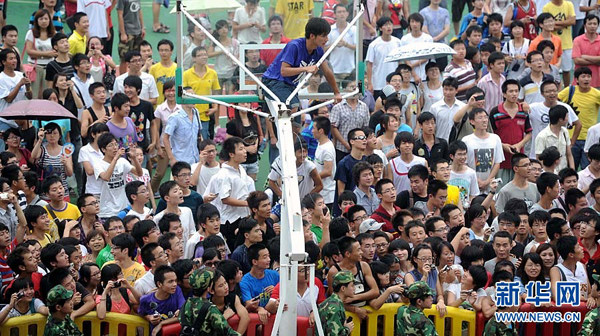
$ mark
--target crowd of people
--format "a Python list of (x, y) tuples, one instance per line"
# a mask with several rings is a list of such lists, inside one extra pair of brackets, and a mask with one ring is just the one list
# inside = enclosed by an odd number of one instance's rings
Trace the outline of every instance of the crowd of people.
[[(240, 70), (228, 56), (247, 44), (286, 44), (285, 49), (246, 50), (246, 65), (283, 102), (307, 73), (313, 74), (300, 94), (333, 93), (336, 102), (294, 120), (292, 133), (308, 264), (316, 264), (315, 288), (310, 288), (308, 266), (298, 265), (298, 315), (308, 317), (312, 327), (317, 313), (327, 335), (349, 335), (355, 327), (345, 312), (352, 312), (362, 320), (387, 303), (404, 302), (396, 317), (396, 335), (437, 335), (434, 325), (422, 312), (433, 305), (442, 318), (450, 306), (481, 312), (487, 319), (484, 335), (523, 335), (523, 326), (497, 321), (494, 313), (518, 309), (530, 295), (531, 282), (549, 283), (555, 300), (557, 281), (579, 282), (582, 303), (590, 310), (578, 335), (599, 335), (600, 217), (600, 90), (599, 6), (586, 0), (452, 1), (452, 26), (446, 0), (419, 1), (418, 11), (410, 9), (410, 1), (367, 1), (361, 42), (353, 26), (320, 67), (314, 66), (357, 12), (351, 1), (326, 0), (319, 19), (312, 0), (270, 1), (268, 10), (251, 0), (214, 24), (202, 14), (196, 19), (220, 44), (211, 43), (204, 31), (190, 21), (183, 42), (183, 60), (174, 60), (175, 38), (164, 38), (153, 46), (148, 41), (139, 0), (117, 0), (118, 33), (112, 28), (112, 3), (107, 0), (64, 2), (41, 0), (40, 9), (31, 15), (23, 46), (17, 46), (22, 29), (1, 20), (0, 113), (21, 99), (45, 99), (66, 108), (75, 118), (46, 121), (0, 119), (0, 302), (0, 324), (11, 318), (38, 313), (49, 316), (44, 335), (82, 335), (73, 320), (94, 310), (100, 320), (109, 312), (143, 316), (155, 336), (167, 325), (180, 322), (183, 334), (245, 334), (252, 312), (264, 323), (279, 310), (280, 291), (280, 225), (283, 170), (275, 123), (249, 113), (212, 104), (177, 104), (176, 63), (184, 65), (182, 90), (198, 95), (240, 94)], [(448, 43), (455, 55), (403, 62), (384, 62), (390, 50), (420, 42)], [(514, 307), (496, 307), (496, 283), (513, 281), (519, 283), (519, 300)], [(172, 34), (158, 18), (162, 1), (153, 1), (153, 34)], [(317, 106), (322, 101), (292, 97), (291, 111)], [(363, 82), (357, 82), (356, 48), (362, 48), (366, 68)], [(234, 314), (240, 318), (235, 331), (226, 322)], [(242, 107), (265, 110), (265, 104), (239, 103)], [(269, 155), (268, 174), (260, 164), (263, 155)], [(339, 92), (365, 91), (342, 100)], [(116, 35), (119, 65), (112, 56)]]

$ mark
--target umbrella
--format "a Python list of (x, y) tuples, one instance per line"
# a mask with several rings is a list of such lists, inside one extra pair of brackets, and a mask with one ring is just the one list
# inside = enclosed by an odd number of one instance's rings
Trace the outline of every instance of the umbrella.
[[(211, 14), (221, 13), (229, 10), (234, 10), (237, 8), (243, 6), (236, 0), (183, 0), (182, 4), (188, 13)], [(176, 6), (171, 10), (170, 14), (176, 13)]]
[(385, 57), (385, 62), (418, 60), (435, 58), (457, 54), (452, 48), (445, 44), (432, 42), (418, 42), (411, 44), (402, 46), (394, 49)]
[(65, 108), (57, 103), (46, 100), (35, 99), (31, 100), (21, 100), (11, 105), (0, 112), (0, 118), (19, 120), (37, 120), (50, 121), (52, 120), (70, 118), (74, 119), (78, 118)]

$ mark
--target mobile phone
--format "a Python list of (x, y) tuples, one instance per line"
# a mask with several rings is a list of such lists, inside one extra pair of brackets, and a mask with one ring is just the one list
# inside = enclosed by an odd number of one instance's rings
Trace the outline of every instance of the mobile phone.
[(442, 268), (441, 272), (444, 272), (450, 269), (450, 266), (446, 265)]
[(324, 207), (323, 210), (323, 215), (326, 216), (328, 212), (328, 208), (326, 207)]
[(122, 281), (123, 280), (119, 280), (115, 281), (115, 282), (113, 286), (114, 288), (118, 288), (121, 287)]
[(8, 198), (8, 193), (0, 193), (0, 199), (5, 200), (9, 199)]
[(354, 317), (350, 316), (346, 319), (346, 323), (348, 323), (352, 322), (353, 318)]
[(24, 297), (25, 293), (23, 291), (19, 291), (21, 292), (18, 292), (16, 299), (18, 300)]

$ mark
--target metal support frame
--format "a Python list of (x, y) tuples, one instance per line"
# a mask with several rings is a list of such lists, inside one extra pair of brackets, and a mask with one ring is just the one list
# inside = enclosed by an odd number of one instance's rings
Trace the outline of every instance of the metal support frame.
[[(177, 56), (179, 60), (183, 59), (183, 50), (181, 40), (183, 32), (183, 15), (204, 32), (214, 44), (222, 48), (227, 56), (234, 62), (264, 90), (273, 99), (265, 99), (270, 113), (263, 112), (231, 104), (219, 99), (225, 97), (209, 96), (203, 96), (185, 92), (178, 85), (177, 92), (177, 98), (179, 103), (190, 103), (183, 100), (199, 100), (209, 103), (218, 104), (253, 113), (268, 118), (276, 123), (278, 132), (278, 146), (280, 154), (282, 168), (281, 229), (280, 237), (281, 241), (280, 258), (281, 263), (280, 278), (280, 302), (275, 320), (275, 324), (271, 335), (297, 336), (297, 302), (296, 297), (297, 293), (298, 263), (306, 260), (307, 256), (304, 245), (304, 232), (302, 222), (294, 146), (295, 138), (293, 137), (292, 118), (335, 102), (331, 99), (311, 108), (294, 113), (288, 108), (291, 98), (295, 96), (312, 74), (305, 76), (298, 85), (296, 89), (287, 99), (285, 103), (281, 102), (259, 79), (246, 68), (244, 64), (230, 53), (199, 23), (188, 13), (183, 8), (181, 0), (177, 0), (176, 8), (177, 20), (178, 45)], [(356, 15), (348, 26), (332, 44), (329, 49), (317, 63), (317, 67), (321, 65), (354, 24), (358, 23), (359, 39), (362, 34), (362, 23), (361, 18), (365, 10), (366, 0), (354, 0), (357, 10)], [(319, 335), (324, 335), (319, 316), (316, 301), (311, 300), (314, 313), (316, 327)], [(309, 288), (311, 297), (316, 287), (314, 283), (315, 265), (310, 263), (310, 284)], [(237, 102), (245, 102), (256, 101), (256, 96), (235, 96)], [(176, 70), (176, 83), (182, 83), (183, 69), (181, 63)], [(359, 88), (351, 92), (344, 93), (341, 97), (346, 98), (357, 94), (362, 91), (362, 86), (359, 82)], [(362, 48), (358, 43), (356, 48), (360, 48), (359, 57), (362, 53)], [(357, 61), (357, 70), (362, 67)], [(285, 326), (283, 330), (279, 328)]]

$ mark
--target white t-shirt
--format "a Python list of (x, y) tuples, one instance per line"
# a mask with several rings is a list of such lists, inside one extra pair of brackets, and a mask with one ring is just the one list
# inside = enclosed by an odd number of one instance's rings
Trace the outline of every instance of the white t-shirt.
[[(355, 51), (344, 46), (338, 45), (330, 54), (329, 61), (334, 74), (348, 74), (355, 70)], [(336, 24), (332, 24), (330, 32), (328, 36), (329, 39), (326, 46), (330, 46), (339, 36), (343, 30), (342, 29), (338, 29)], [(356, 27), (352, 27), (343, 38), (344, 41), (352, 45), (356, 45)]]
[[(415, 37), (410, 33), (405, 34), (407, 35), (402, 36), (400, 43), (401, 46), (408, 45), (414, 45), (415, 43), (426, 42), (433, 42), (432, 38), (429, 34), (422, 32), (419, 37)], [(416, 66), (412, 66), (415, 73), (421, 80), (425, 80), (426, 76), (425, 69), (426, 63)]]
[[(529, 118), (532, 128), (532, 133), (531, 150), (529, 154), (529, 158), (535, 158), (535, 140), (538, 134), (545, 128), (549, 125), (549, 117), (548, 113), (550, 108), (546, 106), (543, 102), (536, 103), (530, 104), (530, 109)], [(568, 112), (568, 123), (571, 124), (578, 120), (578, 117), (569, 105), (559, 101), (558, 104), (567, 108)]]
[[(216, 167), (211, 167), (203, 166), (201, 169), (198, 180), (196, 182), (196, 190), (200, 195), (204, 195), (204, 192), (211, 178), (218, 173), (220, 169), (220, 165), (214, 166)], [(199, 163), (195, 163), (191, 165), (191, 171), (194, 172), (197, 167)]]
[(336, 160), (335, 147), (331, 141), (327, 141), (324, 145), (319, 144), (315, 152), (314, 165), (315, 163), (316, 168), (319, 173), (324, 170), (324, 163), (327, 161), (331, 161), (333, 166), (331, 175), (327, 177), (322, 179), (323, 184), (323, 188), (320, 193), (323, 198), (325, 203), (329, 204), (334, 202), (335, 190), (335, 182), (334, 178), (336, 171)]
[(141, 220), (145, 220), (147, 216), (151, 213), (152, 209), (145, 207), (144, 206), (143, 213), (139, 213), (132, 209), (126, 214), (129, 215), (133, 215), (137, 217)]
[(447, 105), (443, 98), (441, 100), (434, 103), (431, 107), (430, 111), (436, 118), (436, 137), (443, 139), (448, 139), (454, 124), (453, 120), (454, 116), (465, 104), (457, 99), (455, 99), (454, 103), (451, 107)]
[(478, 196), (480, 192), (477, 180), (477, 176), (476, 171), (468, 167), (466, 171), (462, 173), (458, 173), (451, 171), (450, 178), (448, 182), (449, 185), (453, 185), (458, 187), (460, 192), (460, 198), (462, 203), (470, 202), (470, 197)]
[(410, 182), (408, 176), (408, 172), (410, 168), (414, 166), (419, 164), (427, 166), (427, 162), (425, 158), (414, 155), (411, 162), (406, 162), (402, 160), (401, 155), (391, 160), (390, 161), (390, 168), (393, 174), (393, 182), (396, 190), (396, 194), (398, 194), (402, 191), (409, 190), (410, 186)]
[(25, 94), (27, 86), (23, 85), (19, 88), (19, 92), (11, 103), (8, 103), (5, 98), (7, 97), (18, 84), (23, 77), (23, 73), (18, 71), (14, 71), (14, 77), (9, 77), (3, 70), (0, 74), (0, 111), (2, 111), (7, 107), (19, 101), (26, 99)]
[(77, 0), (77, 12), (83, 12), (87, 14), (90, 23), (94, 23), (89, 25), (89, 32), (88, 36), (96, 36), (102, 38), (106, 38), (108, 25), (106, 11), (111, 5), (111, 0)]
[(380, 37), (378, 37), (369, 45), (365, 61), (372, 63), (372, 77), (371, 79), (374, 90), (381, 90), (386, 84), (386, 76), (390, 73), (395, 71), (398, 64), (398, 62), (384, 62), (385, 57), (393, 50), (401, 45), (399, 39), (391, 35), (391, 40), (386, 42)]
[(97, 160), (94, 164), (94, 173), (96, 178), (101, 182), (100, 205), (100, 210), (99, 217), (104, 218), (115, 216), (129, 204), (125, 192), (126, 176), (133, 168), (130, 162), (123, 158), (119, 158), (115, 166), (109, 181), (106, 181), (100, 178), (100, 174), (106, 171), (110, 165), (109, 163), (104, 160)]
[(468, 147), (467, 165), (476, 172), (478, 178), (485, 181), (490, 175), (493, 165), (503, 162), (505, 159), (502, 147), (502, 142), (498, 135), (492, 133), (488, 133), (488, 137), (484, 139), (479, 138), (474, 134), (466, 136), (462, 139)]
[[(428, 87), (427, 82), (423, 82), (422, 95), (424, 99), (424, 104), (421, 111), (426, 112), (424, 111), (431, 112), (431, 108), (433, 104), (442, 100), (443, 100), (443, 89), (442, 85), (437, 89), (433, 90)], [(437, 117), (436, 120), (437, 122)]]
[[(142, 81), (142, 89), (139, 95), (140, 99), (148, 100), (152, 98), (158, 98), (159, 94), (154, 77), (148, 73), (142, 72), (140, 77)], [(117, 77), (116, 77), (113, 90), (113, 95), (118, 92), (124, 93), (124, 79), (130, 75), (127, 72)]]
[(250, 192), (253, 191), (254, 182), (247, 174), (241, 164), (238, 171), (226, 163), (223, 163), (218, 173), (212, 177), (205, 190), (203, 196), (208, 196), (211, 192), (219, 195), (211, 203), (216, 206), (220, 213), (221, 224), (228, 222), (232, 223), (240, 218), (249, 216), (250, 212), (248, 206), (231, 206), (222, 203), (222, 199), (230, 197), (239, 200), (246, 200)]
[[(181, 212), (179, 216), (183, 230), (183, 239), (184, 247), (187, 242), (192, 234), (197, 231), (195, 226), (194, 217), (190, 208), (186, 207), (178, 207)], [(166, 210), (163, 210), (154, 216), (154, 222), (158, 224), (160, 220), (165, 214)]]
[[(246, 11), (245, 7), (240, 7), (236, 8), (234, 16), (233, 21), (241, 25), (256, 22), (262, 25), (266, 25), (265, 14), (264, 9), (260, 6), (253, 12), (252, 16), (249, 16), (247, 11)], [(263, 39), (262, 39), (260, 30), (258, 27), (254, 26), (239, 30), (238, 29), (237, 38), (240, 44), (245, 44), (251, 42), (261, 44)]]
[(145, 295), (151, 292), (155, 289), (157, 288), (154, 279), (154, 275), (151, 271), (147, 271), (143, 276), (136, 281), (134, 285), (134, 289), (140, 293), (140, 295)]
[[(298, 185), (299, 192), (300, 196), (300, 200), (305, 196), (309, 194), (314, 187), (314, 183), (311, 177), (310, 178), (310, 173), (317, 168), (315, 164), (306, 158), (301, 165), (297, 167)], [(268, 176), (268, 179), (274, 181), (280, 181), (282, 174), (282, 168), (281, 157), (279, 157), (272, 163), (271, 170)]]
[[(95, 162), (103, 160), (104, 156), (100, 150), (96, 151), (91, 145), (92, 144), (87, 144), (80, 149), (78, 161), (79, 163), (88, 162), (94, 166)], [(96, 177), (94, 174), (90, 175), (86, 174), (87, 178), (86, 183), (86, 192), (96, 195), (100, 194), (102, 186), (102, 180)]]
[[(461, 298), (460, 297), (461, 291), (461, 287), (462, 289), (461, 283), (454, 283), (448, 285), (447, 292), (451, 292), (455, 295), (455, 299)], [(487, 296), (488, 296), (486, 292), (483, 288), (479, 288), (476, 292), (477, 296), (475, 303), (480, 303), (483, 298)]]
[(587, 153), (591, 147), (592, 146), (599, 143), (600, 141), (600, 124), (596, 124), (588, 129), (587, 136), (585, 142), (584, 148), (584, 152)]
[[(51, 38), (47, 38), (46, 40), (42, 40), (38, 38), (34, 38), (32, 30), (28, 30), (26, 34), (25, 41), (29, 41), (34, 43), (34, 49), (41, 52), (50, 51), (52, 50), (51, 42)], [(54, 58), (50, 57), (45, 57), (43, 58), (37, 58), (37, 65), (46, 65)], [(32, 59), (29, 54), (27, 59), (28, 63), (33, 64), (36, 62), (36, 59)], [(93, 36), (95, 35), (90, 35)]]

